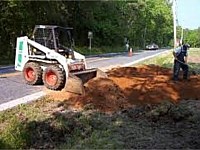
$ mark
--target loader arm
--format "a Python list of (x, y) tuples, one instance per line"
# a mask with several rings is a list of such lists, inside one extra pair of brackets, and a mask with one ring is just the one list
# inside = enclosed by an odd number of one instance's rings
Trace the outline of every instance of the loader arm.
[(62, 55), (58, 53), (53, 50), (51, 50), (48, 48), (32, 40), (28, 39), (27, 40), (28, 44), (36, 48), (46, 54), (46, 58), (51, 59), (57, 60), (62, 66), (67, 74), (68, 70), (68, 68), (66, 64), (68, 63), (66, 58)]

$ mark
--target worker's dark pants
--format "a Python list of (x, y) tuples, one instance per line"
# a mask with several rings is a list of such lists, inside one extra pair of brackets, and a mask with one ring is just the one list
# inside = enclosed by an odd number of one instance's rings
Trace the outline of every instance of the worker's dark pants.
[(188, 65), (182, 63), (177, 61), (178, 60), (174, 60), (174, 74), (173, 78), (174, 80), (178, 80), (178, 78), (180, 70), (181, 68), (183, 71), (183, 79), (187, 79), (188, 77)]

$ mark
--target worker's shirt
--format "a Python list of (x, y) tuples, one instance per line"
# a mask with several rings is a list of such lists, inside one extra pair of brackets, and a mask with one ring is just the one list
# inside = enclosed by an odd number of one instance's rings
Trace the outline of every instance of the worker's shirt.
[(188, 56), (187, 49), (183, 49), (183, 46), (179, 47), (176, 47), (178, 48), (174, 49), (175, 54), (178, 59), (179, 60), (183, 62), (185, 61), (184, 58), (184, 57)]

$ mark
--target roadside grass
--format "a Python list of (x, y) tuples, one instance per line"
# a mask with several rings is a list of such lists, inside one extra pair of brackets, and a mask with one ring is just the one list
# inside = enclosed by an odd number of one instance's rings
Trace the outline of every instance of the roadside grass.
[(189, 56), (192, 57), (200, 57), (200, 48), (192, 48), (187, 52), (189, 52)]
[[(1, 115), (0, 120), (1, 126), (0, 131), (0, 148), (5, 149), (81, 149), (129, 149), (168, 148), (172, 149), (179, 148), (197, 148), (199, 145), (198, 141), (200, 137), (199, 133), (200, 131), (200, 112), (196, 106), (191, 106), (197, 109), (193, 111), (187, 101), (178, 106), (168, 102), (163, 103), (158, 106), (140, 106), (114, 113), (115, 114), (105, 114), (92, 109), (80, 111), (74, 111), (63, 108), (62, 102), (58, 102), (52, 101), (47, 98), (44, 98), (34, 103), (24, 106), (20, 106), (16, 108), (5, 112)], [(178, 121), (179, 125), (173, 124)], [(176, 139), (174, 139), (174, 134), (176, 134)], [(180, 139), (184, 137), (188, 140)], [(185, 128), (187, 131), (183, 132)]]
[(10, 63), (9, 61), (4, 61), (6, 62), (0, 62), (0, 67), (6, 67), (10, 65), (14, 65), (14, 63)]
[(118, 46), (120, 47), (107, 47), (103, 46), (101, 47), (92, 47), (91, 50), (87, 47), (75, 47), (75, 51), (80, 52), (82, 54), (87, 56), (88, 55), (95, 55), (107, 53), (112, 53), (123, 52), (125, 51), (125, 47), (121, 46), (122, 47)]
[[(77, 111), (66, 108), (62, 101), (55, 101), (46, 96), (34, 102), (25, 105), (21, 105), (12, 109), (0, 112), (0, 149), (80, 149), (143, 149), (154, 148), (159, 149), (168, 148), (172, 149), (187, 148), (199, 148), (200, 144), (199, 138), (200, 126), (200, 111), (196, 105), (190, 105), (191, 101), (184, 102), (179, 105), (174, 105), (169, 102), (165, 102), (157, 106), (140, 106), (114, 113), (115, 114), (107, 114), (99, 112), (91, 107), (85, 107), (85, 110), (81, 111)], [(171, 52), (170, 52), (142, 62), (136, 65), (145, 64), (153, 64), (171, 68), (173, 64), (173, 58)], [(190, 54), (195, 56), (200, 54), (200, 51), (196, 49), (191, 49)]]
[(157, 65), (168, 68), (172, 68), (173, 64), (173, 60), (172, 51), (171, 49), (169, 52), (162, 54), (153, 58), (148, 59), (143, 61), (136, 64), (136, 66), (139, 65), (143, 65), (141, 64), (146, 65), (151, 65), (149, 64)]
[[(173, 52), (172, 50), (168, 52), (161, 55), (157, 56), (153, 58), (148, 59), (138, 63), (135, 65), (143, 65), (141, 64), (147, 65), (152, 64), (167, 68), (169, 68), (173, 69), (173, 61), (174, 61), (172, 53)], [(188, 52), (188, 57), (199, 57), (200, 59), (200, 48), (191, 48)], [(192, 62), (189, 61), (188, 63), (190, 71), (195, 71), (199, 72), (200, 68), (199, 66), (199, 62), (196, 63)]]
[(47, 118), (48, 118), (48, 114), (44, 113), (41, 112), (41, 110), (45, 104), (44, 103), (44, 99), (45, 99), (45, 103), (48, 104), (50, 101), (49, 102), (47, 98), (41, 98), (38, 102), (30, 104), (25, 105), (21, 105), (15, 108), (1, 112), (0, 115), (0, 147), (1, 149), (4, 148), (8, 149), (13, 148), (15, 149), (22, 148), (26, 147), (29, 143), (29, 138), (30, 136), (28, 131), (27, 133), (27, 123), (34, 120), (41, 121)]

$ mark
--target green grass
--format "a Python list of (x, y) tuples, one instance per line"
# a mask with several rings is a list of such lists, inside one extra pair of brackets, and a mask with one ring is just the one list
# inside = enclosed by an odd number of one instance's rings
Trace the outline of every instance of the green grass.
[[(50, 149), (54, 148), (57, 149), (137, 149), (158, 148), (162, 149), (167, 147), (171, 149), (176, 148), (176, 143), (184, 142), (183, 148), (197, 148), (200, 143), (198, 143), (200, 137), (199, 137), (200, 127), (199, 117), (200, 115), (199, 110), (194, 111), (195, 114), (191, 113), (191, 107), (187, 104), (181, 109), (177, 106), (170, 104), (166, 104), (160, 106), (148, 108), (144, 107), (144, 108), (139, 107), (110, 115), (98, 112), (91, 107), (79, 112), (69, 111), (62, 102), (57, 101), (53, 101), (47, 97), (44, 97), (37, 101), (26, 105), (21, 105), (13, 109), (0, 112), (0, 149), (43, 149), (41, 148)], [(172, 53), (170, 51), (169, 53), (163, 54), (154, 58), (139, 63), (141, 64), (153, 64), (171, 68), (173, 61)], [(177, 119), (179, 113), (179, 119), (183, 119), (183, 123), (180, 128), (174, 124), (174, 119)], [(195, 56), (200, 54), (199, 49), (191, 49), (190, 55)], [(188, 128), (192, 122), (196, 124), (191, 125), (195, 128)], [(174, 134), (176, 134), (176, 139), (172, 139)], [(185, 128), (188, 132), (182, 132)], [(189, 138), (184, 141), (182, 138)], [(199, 67), (195, 63), (194, 66)]]
[[(159, 106), (147, 107), (138, 107), (110, 115), (93, 110), (86, 110), (78, 112), (68, 111), (65, 109), (59, 112), (58, 109), (63, 106), (58, 102), (49, 101), (48, 99), (43, 99), (37, 102), (1, 113), (1, 125), (0, 144), (0, 149), (53, 149), (51, 148), (59, 149), (137, 149), (158, 148), (162, 149), (167, 147), (171, 149), (175, 148), (177, 141), (173, 140), (173, 134), (180, 133), (176, 137), (176, 139), (185, 137), (197, 142), (200, 139), (199, 134), (189, 134), (192, 133), (198, 133), (200, 128), (199, 116), (198, 111), (194, 110), (194, 112), (191, 111), (191, 107), (186, 104), (180, 107), (166, 102)], [(199, 143), (191, 143), (187, 140), (184, 144), (188, 144), (187, 148), (195, 148)], [(180, 124), (182, 119), (181, 129), (173, 124), (174, 119), (178, 119)], [(193, 128), (188, 128), (189, 123), (193, 122)], [(169, 145), (171, 138), (174, 142)], [(181, 132), (185, 128), (188, 132)], [(31, 111), (33, 115), (29, 115), (30, 111)], [(159, 147), (155, 147), (156, 144)], [(162, 138), (166, 136), (167, 138)]]
[(125, 51), (125, 47), (107, 47), (103, 46), (105, 47), (98, 47), (98, 48), (96, 47), (92, 47), (91, 50), (87, 47), (77, 47), (74, 49), (82, 54), (87, 55), (94, 55), (108, 53), (112, 53), (123, 52)]
[[(174, 59), (172, 54), (172, 50), (164, 54), (157, 56), (153, 58), (148, 59), (144, 61), (140, 62), (135, 65), (139, 65), (144, 64), (146, 65), (151, 64), (158, 65), (162, 67), (171, 68), (173, 68), (173, 63)], [(188, 57), (200, 57), (200, 49), (198, 48), (191, 48), (188, 52)], [(198, 71), (200, 69), (200, 65), (199, 63), (189, 62), (188, 63), (189, 66), (191, 71), (196, 70)]]
[[(14, 65), (14, 62), (8, 61), (0, 61), (0, 67), (6, 67), (4, 66)], [(1, 58), (0, 57), (0, 59), (1, 59)]]
[(151, 64), (158, 65), (164, 67), (171, 68), (172, 66), (173, 60), (172, 51), (169, 51), (169, 52), (162, 54), (153, 58), (148, 59), (138, 63), (135, 65), (140, 65), (142, 64), (147, 65)]
[(118, 145), (112, 140), (110, 138), (113, 134), (112, 123), (109, 122), (109, 118), (103, 114), (97, 112), (95, 113), (89, 113), (81, 112), (75, 113), (71, 112), (61, 113), (54, 113), (54, 109), (59, 107), (59, 102), (54, 102), (46, 98), (44, 98), (32, 104), (22, 105), (18, 107), (11, 110), (5, 111), (0, 113), (0, 149), (10, 149), (39, 148), (52, 148), (52, 147), (69, 149), (76, 148), (117, 148)]
[(200, 49), (198, 48), (191, 48), (188, 52), (190, 57), (200, 57)]
[[(28, 147), (26, 146), (30, 144), (30, 138), (29, 140), (30, 134), (30, 133), (27, 128), (28, 122), (37, 121), (41, 121), (46, 119), (47, 117), (48, 119), (48, 114), (43, 113), (40, 107), (42, 108), (44, 104), (44, 99), (40, 99), (42, 100), (38, 100), (38, 102), (30, 105), (21, 105), (16, 108), (10, 109), (12, 110), (7, 110), (3, 112), (0, 112), (0, 148), (5, 148), (7, 149), (13, 148), (15, 149)], [(46, 103), (48, 102), (48, 98), (45, 102)]]

